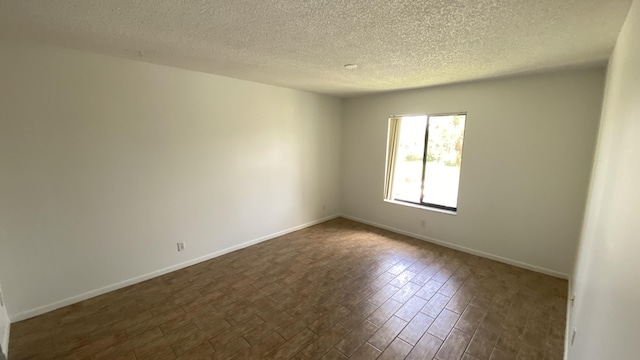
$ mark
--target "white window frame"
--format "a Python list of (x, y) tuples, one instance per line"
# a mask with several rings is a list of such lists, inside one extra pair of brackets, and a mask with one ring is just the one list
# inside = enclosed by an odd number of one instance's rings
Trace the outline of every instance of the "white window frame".
[[(465, 116), (465, 127), (463, 131), (463, 140), (466, 132), (466, 120), (468, 116), (467, 112), (453, 112), (449, 113), (420, 114), (402, 115), (394, 115), (389, 117), (388, 122), (387, 151), (385, 171), (384, 192), (384, 201), (396, 204), (403, 205), (436, 211), (455, 215), (458, 211), (458, 205), (453, 207), (432, 203), (424, 202), (424, 186), (427, 155), (426, 157), (429, 135), (429, 120), (431, 117), (448, 116)], [(426, 116), (427, 120), (424, 147), (421, 184), (421, 194), (419, 203), (407, 200), (393, 199), (393, 185), (396, 168), (397, 147), (398, 147), (400, 124), (400, 120), (404, 117), (412, 117), (415, 116)], [(458, 182), (458, 186), (460, 185), (461, 173)], [(464, 144), (461, 151), (464, 152)]]

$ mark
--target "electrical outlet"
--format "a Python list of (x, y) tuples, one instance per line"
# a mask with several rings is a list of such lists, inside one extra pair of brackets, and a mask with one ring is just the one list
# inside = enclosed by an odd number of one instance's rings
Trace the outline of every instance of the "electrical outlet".
[(185, 243), (183, 242), (178, 242), (177, 245), (178, 252), (184, 251), (185, 249)]
[(322, 206), (322, 212), (323, 214), (326, 213), (326, 206), (324, 203)]

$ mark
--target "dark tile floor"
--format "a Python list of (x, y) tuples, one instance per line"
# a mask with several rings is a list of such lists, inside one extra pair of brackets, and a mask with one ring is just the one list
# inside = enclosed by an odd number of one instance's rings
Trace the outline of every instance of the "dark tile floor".
[(563, 354), (567, 285), (566, 281), (431, 244), (344, 219), (336, 219), (225, 255), (209, 261), (11, 325), (10, 359), (301, 359), (562, 359)]

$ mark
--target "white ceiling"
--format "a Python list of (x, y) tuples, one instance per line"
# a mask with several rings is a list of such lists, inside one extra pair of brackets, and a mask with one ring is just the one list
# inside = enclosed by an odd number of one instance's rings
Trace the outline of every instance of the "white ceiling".
[[(0, 36), (86, 50), (287, 87), (341, 96), (436, 85), (558, 68), (604, 63), (608, 59), (632, 0), (353, 0), (92, 0), (1, 0), (0, 5)], [(345, 70), (343, 64), (358, 63), (358, 70)]]

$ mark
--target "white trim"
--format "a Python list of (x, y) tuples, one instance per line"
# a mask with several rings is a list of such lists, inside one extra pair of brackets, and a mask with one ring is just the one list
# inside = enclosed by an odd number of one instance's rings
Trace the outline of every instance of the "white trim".
[(383, 201), (387, 203), (415, 208), (423, 210), (432, 211), (455, 216), (457, 215), (457, 211), (454, 211), (436, 208), (425, 205), (416, 204), (389, 199), (384, 199)]
[(340, 215), (336, 214), (327, 217), (309, 222), (252, 240), (212, 253), (184, 262), (161, 269), (139, 276), (74, 296), (46, 305), (21, 312), (16, 314), (10, 315), (10, 322), (15, 322), (20, 321), (46, 313), (60, 308), (131, 285), (157, 277), (183, 268), (191, 266), (204, 261), (262, 242), (311, 226), (339, 217)]
[(568, 279), (570, 278), (569, 274), (562, 273), (557, 271), (522, 262), (497, 255), (440, 240), (392, 227), (344, 214), (340, 216), (358, 222), (380, 228), (400, 234), (405, 235), (432, 243), (456, 250), (486, 258), (511, 265), (541, 273), (564, 279)]
[(2, 341), (2, 349), (4, 352), (7, 359), (9, 359), (9, 350), (10, 330), (10, 326), (11, 322), (7, 322), (5, 332), (5, 337)]
[(571, 333), (570, 330), (572, 328), (573, 318), (573, 309), (575, 305), (575, 298), (572, 303), (571, 299), (574, 293), (573, 284), (573, 277), (569, 275), (568, 282), (567, 307), (566, 313), (565, 330), (564, 349), (563, 360), (568, 360), (569, 348), (571, 347), (570, 340)]

